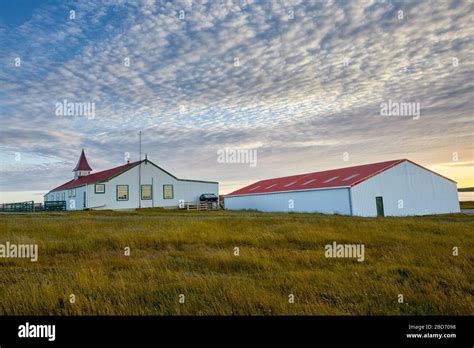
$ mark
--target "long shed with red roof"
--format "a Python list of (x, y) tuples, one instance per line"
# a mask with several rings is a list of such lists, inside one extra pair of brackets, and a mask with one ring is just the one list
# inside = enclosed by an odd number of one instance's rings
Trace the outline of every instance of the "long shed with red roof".
[(401, 216), (456, 213), (460, 211), (456, 182), (406, 159), (389, 161), (316, 172), (262, 180), (234, 191), (224, 197), (225, 208), (231, 210), (241, 210), (245, 209), (269, 212), (313, 212), (361, 216)]

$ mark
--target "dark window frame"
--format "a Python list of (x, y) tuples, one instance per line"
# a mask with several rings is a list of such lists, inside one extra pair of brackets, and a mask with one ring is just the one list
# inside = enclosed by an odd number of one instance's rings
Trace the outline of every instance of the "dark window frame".
[[(164, 184), (163, 187), (163, 199), (174, 199), (174, 185), (172, 184)], [(165, 186), (171, 186), (171, 197), (165, 197)]]
[[(94, 186), (94, 193), (97, 194), (105, 194), (106, 189), (105, 185), (106, 186), (105, 184), (101, 183), (96, 183)], [(97, 190), (97, 186), (99, 185), (104, 187), (104, 188), (103, 192), (98, 192)]]
[[(142, 184), (140, 190), (140, 199), (143, 200), (152, 200), (153, 198), (153, 185), (149, 184)], [(143, 198), (143, 187), (146, 187), (144, 186), (149, 186), (150, 188), (150, 198)]]
[[(119, 184), (117, 185), (116, 186), (116, 201), (128, 201), (129, 199), (129, 185), (123, 184)], [(119, 199), (119, 186), (125, 186), (127, 188), (127, 192), (126, 199)]]

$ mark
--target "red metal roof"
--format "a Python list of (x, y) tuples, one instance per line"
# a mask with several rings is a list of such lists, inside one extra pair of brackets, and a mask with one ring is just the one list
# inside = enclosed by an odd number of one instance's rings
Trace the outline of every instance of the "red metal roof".
[(129, 163), (116, 167), (110, 169), (87, 175), (88, 176), (82, 176), (76, 179), (73, 179), (61, 185), (50, 191), (51, 192), (63, 190), (70, 189), (88, 184), (91, 184), (99, 182), (105, 181), (115, 176), (128, 170), (138, 164), (139, 164), (139, 160), (135, 162)]
[[(227, 196), (243, 195), (267, 193), (278, 192), (303, 190), (322, 189), (326, 188), (354, 186), (377, 174), (395, 166), (405, 161), (409, 162), (433, 173), (440, 175), (406, 159), (390, 161), (363, 165), (298, 175), (284, 177), (264, 180), (259, 181), (228, 194)], [(442, 176), (443, 178), (451, 180)]]
[(79, 160), (76, 166), (73, 170), (74, 171), (92, 171), (92, 169), (88, 163), (87, 159), (84, 152), (84, 150), (83, 148)]

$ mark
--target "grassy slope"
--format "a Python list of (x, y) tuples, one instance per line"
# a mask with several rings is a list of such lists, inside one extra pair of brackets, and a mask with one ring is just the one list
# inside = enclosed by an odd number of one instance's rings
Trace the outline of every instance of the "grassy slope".
[[(35, 263), (22, 259), (0, 259), (0, 314), (191, 314), (204, 315), (227, 314), (301, 314), (305, 315), (380, 314), (463, 314), (474, 314), (473, 295), (474, 216), (461, 215), (429, 217), (371, 219), (311, 214), (268, 214), (248, 212), (179, 212), (149, 210), (137, 212), (95, 212), (0, 215), (0, 242), (39, 243), (39, 260)], [(364, 243), (366, 260), (360, 263), (353, 259), (329, 259), (324, 257), (324, 245), (334, 241), (341, 243)], [(460, 256), (452, 257), (452, 246), (460, 247)], [(186, 294), (186, 304), (178, 304), (179, 293)], [(397, 303), (397, 294), (404, 294), (406, 304)], [(131, 246), (131, 257), (124, 256), (124, 246)], [(288, 293), (295, 294), (295, 304), (288, 304)], [(68, 300), (71, 293), (75, 294), (77, 302), (71, 305)], [(233, 247), (240, 247), (240, 256), (233, 256)]]
[(460, 205), (461, 209), (474, 209), (474, 201), (462, 201), (464, 202), (460, 202)]

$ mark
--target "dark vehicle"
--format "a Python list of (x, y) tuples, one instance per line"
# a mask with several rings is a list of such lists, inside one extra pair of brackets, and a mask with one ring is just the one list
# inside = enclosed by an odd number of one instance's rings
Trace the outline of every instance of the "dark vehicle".
[(202, 194), (199, 199), (202, 202), (218, 202), (218, 197), (214, 194)]

